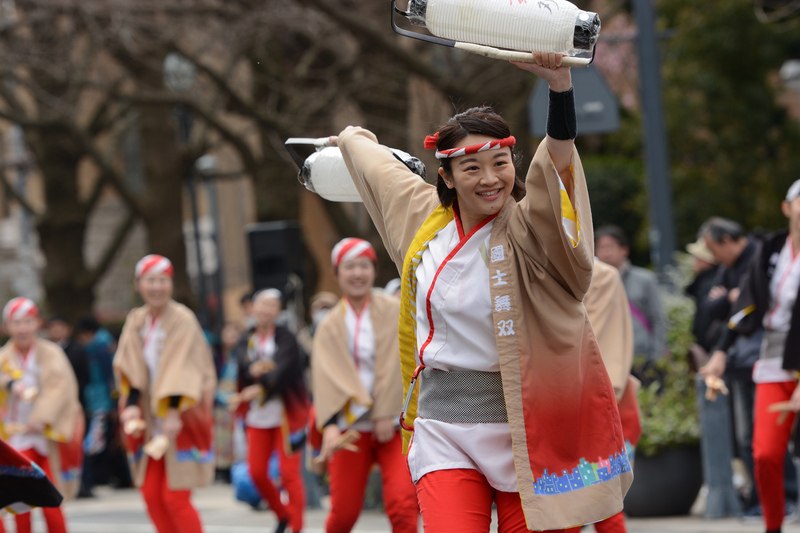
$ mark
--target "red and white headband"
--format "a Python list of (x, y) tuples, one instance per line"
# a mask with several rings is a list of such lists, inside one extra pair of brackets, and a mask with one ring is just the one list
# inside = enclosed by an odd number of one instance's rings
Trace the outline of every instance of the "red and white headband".
[(474, 154), (479, 152), (498, 149), (506, 147), (513, 147), (516, 142), (515, 136), (511, 136), (501, 139), (492, 140), (488, 142), (470, 146), (443, 150), (438, 150), (436, 145), (439, 137), (439, 131), (432, 136), (427, 136), (424, 145), (425, 149), (436, 149), (435, 157), (438, 159), (446, 159), (470, 154)]
[(170, 277), (174, 277), (174, 271), (173, 266), (169, 259), (160, 255), (151, 254), (144, 257), (136, 264), (135, 271), (135, 278), (138, 279), (146, 275), (157, 274), (164, 274)]
[(345, 238), (337, 243), (332, 250), (331, 259), (333, 267), (338, 267), (341, 262), (356, 258), (362, 256), (368, 257), (371, 261), (376, 262), (377, 258), (375, 250), (369, 242), (365, 240), (357, 238)]
[(12, 320), (20, 319), (28, 316), (35, 317), (39, 317), (39, 311), (37, 305), (30, 299), (23, 297), (16, 297), (7, 303), (3, 310), (3, 318), (4, 322), (8, 322)]

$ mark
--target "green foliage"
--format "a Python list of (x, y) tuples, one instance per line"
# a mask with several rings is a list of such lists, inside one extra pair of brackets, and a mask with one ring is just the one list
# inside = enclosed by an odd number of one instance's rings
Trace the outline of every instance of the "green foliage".
[(672, 0), (658, 3), (661, 25), (675, 32), (662, 45), (663, 92), (670, 144), (671, 166), (678, 242), (691, 242), (701, 223), (711, 215), (724, 216), (738, 221), (748, 228), (758, 227), (774, 228), (784, 225), (779, 208), (781, 197), (800, 171), (800, 153), (796, 150), (800, 137), (797, 120), (788, 115), (780, 100), (777, 72), (784, 61), (793, 57), (790, 50), (797, 45), (798, 18), (781, 25), (762, 23), (756, 18), (752, 0), (705, 0), (700, 10), (695, 0)]
[[(646, 230), (642, 205), (648, 205), (643, 182), (643, 169), (640, 161), (613, 156), (590, 156), (582, 159), (587, 182), (592, 210), (593, 222), (595, 229), (611, 223), (623, 229), (629, 239), (632, 251), (631, 260), (636, 264), (648, 264), (646, 235), (638, 235)], [(645, 247), (637, 247), (636, 244), (642, 237), (645, 242)]]
[(638, 395), (642, 418), (642, 435), (637, 447), (637, 453), (646, 456), (652, 456), (662, 450), (698, 445), (700, 436), (699, 415), (692, 372), (689, 367), (689, 347), (694, 340), (691, 330), (695, 310), (693, 300), (683, 295), (683, 289), (690, 278), (686, 271), (690, 261), (686, 253), (677, 258), (677, 268), (668, 274), (679, 292), (662, 294), (667, 315), (668, 325), (667, 342), (670, 356), (659, 361), (652, 370), (656, 380), (641, 388)]

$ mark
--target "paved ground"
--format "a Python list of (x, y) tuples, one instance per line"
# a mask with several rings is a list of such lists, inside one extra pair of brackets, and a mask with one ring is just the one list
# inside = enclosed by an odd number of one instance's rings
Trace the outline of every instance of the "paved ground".
[[(137, 490), (114, 490), (102, 487), (96, 490), (97, 498), (71, 501), (65, 507), (70, 533), (153, 533)], [(270, 533), (277, 524), (272, 513), (254, 511), (247, 505), (234, 501), (230, 485), (216, 484), (211, 487), (194, 492), (194, 501), (202, 515), (206, 533)], [(744, 523), (736, 518), (709, 520), (694, 516), (652, 519), (628, 519), (628, 533), (761, 533), (765, 530), (759, 522)], [(371, 511), (363, 513), (353, 533), (381, 533), (391, 531), (386, 517), (380, 512)], [(306, 515), (305, 533), (322, 533), (327, 512), (323, 510), (309, 510)], [(34, 511), (34, 532), (45, 532), (39, 511)], [(784, 526), (783, 533), (800, 533), (800, 524), (792, 523)], [(9, 533), (13, 531), (13, 521), (5, 518)], [(591, 532), (592, 528), (585, 528), (585, 532)]]

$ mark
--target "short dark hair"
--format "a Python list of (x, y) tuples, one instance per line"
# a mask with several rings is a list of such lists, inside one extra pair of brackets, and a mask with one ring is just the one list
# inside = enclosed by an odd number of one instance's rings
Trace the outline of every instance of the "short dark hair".
[(698, 232), (698, 238), (708, 237), (712, 241), (716, 243), (722, 243), (726, 235), (732, 240), (737, 241), (745, 236), (742, 226), (735, 221), (721, 217), (709, 217), (701, 226)]
[[(510, 128), (507, 122), (489, 106), (471, 108), (450, 118), (446, 124), (439, 129), (436, 148), (440, 150), (453, 148), (459, 142), (471, 134), (478, 134), (500, 139), (511, 136)], [(456, 198), (457, 194), (455, 190), (448, 188), (442, 177), (438, 174), (436, 186), (441, 205), (445, 207), (451, 206)], [(518, 202), (525, 194), (524, 182), (516, 175), (512, 195)], [(440, 160), (440, 167), (448, 174), (452, 174), (452, 161), (446, 158)], [(512, 163), (517, 169), (520, 159), (518, 154), (512, 149)]]
[(254, 293), (253, 291), (248, 291), (250, 292), (246, 292), (241, 296), (240, 301), (240, 305), (244, 305), (245, 303), (252, 302)]
[(619, 226), (613, 225), (603, 225), (595, 230), (594, 233), (595, 243), (602, 237), (609, 237), (614, 239), (622, 247), (629, 247), (628, 240), (623, 230)]
[(95, 334), (100, 328), (100, 324), (94, 317), (90, 316), (86, 316), (79, 319), (76, 325), (76, 333), (90, 333)]

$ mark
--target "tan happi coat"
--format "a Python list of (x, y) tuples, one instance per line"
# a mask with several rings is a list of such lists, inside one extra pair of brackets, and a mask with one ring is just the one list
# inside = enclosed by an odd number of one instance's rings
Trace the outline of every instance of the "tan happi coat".
[(210, 347), (194, 314), (185, 306), (171, 300), (162, 312), (160, 328), (166, 332), (155, 382), (151, 383), (148, 369), (143, 354), (142, 329), (145, 325), (148, 311), (146, 306), (134, 309), (127, 316), (113, 364), (116, 379), (122, 395), (120, 405), (124, 408), (128, 392), (132, 388), (140, 390), (140, 403), (147, 428), (140, 439), (129, 440), (129, 453), (135, 485), (141, 487), (147, 467), (148, 457), (141, 449), (151, 437), (154, 416), (163, 418), (166, 414), (171, 396), (181, 396), (180, 408), (183, 427), (165, 456), (168, 487), (174, 491), (210, 485), (214, 474), (213, 448), (211, 440), (213, 420), (212, 408), (217, 379)]
[(333, 307), (318, 327), (313, 339), (313, 348), (311, 361), (313, 396), (317, 427), (321, 430), (324, 423), (343, 410), (352, 401), (371, 408), (370, 416), (372, 420), (397, 417), (401, 409), (402, 399), (402, 382), (400, 378), (400, 366), (398, 338), (399, 301), (374, 289), (370, 296), (369, 311), (375, 335), (375, 378), (372, 393), (368, 392), (359, 377), (353, 356), (348, 347), (348, 334), (345, 322), (344, 299)]
[[(68, 499), (75, 495), (79, 486), (81, 459), (81, 448), (84, 426), (83, 414), (79, 399), (77, 379), (66, 355), (61, 347), (47, 339), (37, 338), (34, 342), (36, 364), (39, 368), (38, 393), (34, 401), (34, 408), (26, 422), (40, 422), (45, 426), (44, 435), (49, 439), (49, 451), (48, 458), (57, 488)], [(0, 350), (0, 372), (4, 377), (3, 381), (20, 378), (23, 371), (18, 364), (13, 341), (9, 341)], [(7, 404), (7, 393), (4, 386), (0, 394), (0, 413)], [(0, 436), (5, 437), (2, 420), (0, 416)]]
[[(492, 314), (519, 490), (529, 530), (558, 529), (599, 521), (620, 512), (633, 474), (627, 457), (615, 396), (582, 301), (592, 279), (593, 235), (588, 194), (577, 151), (573, 156), (574, 198), (568, 198), (543, 142), (533, 159), (526, 181), (527, 197), (518, 203), (510, 198), (493, 221), (488, 262), (490, 272), (500, 271), (506, 284), (489, 284), (492, 301), (511, 302), (494, 308)], [(441, 208), (435, 188), (412, 173), (366, 130), (350, 127), (339, 135), (339, 144), (350, 173), (393, 261), (398, 265), (404, 284), (400, 329), (400, 344), (404, 387), (408, 389), (417, 351), (414, 324), (408, 322), (416, 306), (409, 288), (416, 285), (416, 264), (427, 245), (454, 216), (451, 208)], [(407, 423), (412, 423), (416, 412), (416, 394), (406, 414)], [(570, 224), (579, 229), (575, 240), (565, 228)]]

